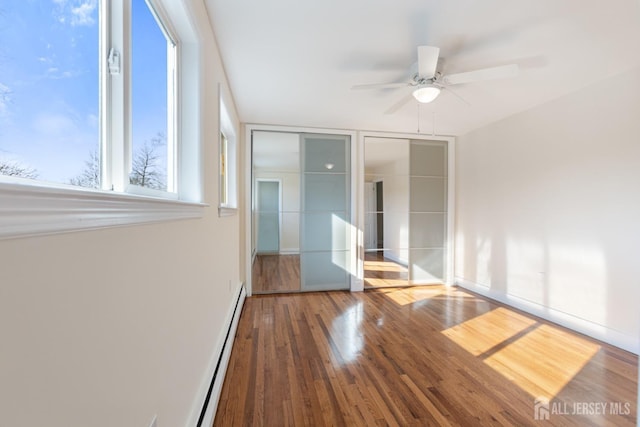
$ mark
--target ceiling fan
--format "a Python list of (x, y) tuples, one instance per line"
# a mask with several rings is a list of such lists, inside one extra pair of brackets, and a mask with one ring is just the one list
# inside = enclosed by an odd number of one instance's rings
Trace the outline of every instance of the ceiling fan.
[[(390, 114), (394, 113), (413, 98), (422, 103), (429, 103), (436, 99), (443, 89), (449, 89), (449, 86), (480, 81), (513, 77), (517, 76), (519, 68), (517, 64), (512, 64), (452, 74), (444, 74), (437, 70), (440, 48), (431, 46), (418, 46), (418, 70), (408, 82), (357, 85), (352, 87), (352, 90), (373, 89), (389, 89), (407, 87), (413, 88), (412, 92), (404, 97), (398, 102), (389, 108), (385, 113)], [(457, 96), (455, 92), (450, 92)]]

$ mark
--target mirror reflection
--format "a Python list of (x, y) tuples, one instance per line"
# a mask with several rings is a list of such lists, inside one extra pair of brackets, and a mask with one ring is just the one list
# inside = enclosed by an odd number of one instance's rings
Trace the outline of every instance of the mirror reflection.
[(350, 136), (321, 134), (254, 131), (252, 135), (253, 152), (252, 261), (252, 291), (258, 293), (337, 290), (349, 288), (355, 262), (352, 255), (350, 237), (353, 232), (350, 208), (351, 199)]
[(446, 269), (447, 165), (447, 147), (445, 141), (433, 141), (367, 137), (365, 141), (365, 162), (364, 205), (365, 212), (364, 239), (365, 252), (364, 269), (365, 288), (388, 287), (443, 283)]
[(285, 133), (256, 131), (253, 135), (253, 216), (252, 239), (253, 253), (252, 284), (253, 292), (258, 293), (300, 291), (299, 223), (300, 219), (300, 160), (299, 135), (294, 133)]

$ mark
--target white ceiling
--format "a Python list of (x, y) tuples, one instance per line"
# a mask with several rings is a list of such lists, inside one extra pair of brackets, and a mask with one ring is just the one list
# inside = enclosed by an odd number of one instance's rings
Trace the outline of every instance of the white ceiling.
[(264, 131), (254, 131), (253, 136), (253, 168), (266, 171), (291, 172), (299, 173), (300, 169), (300, 162), (299, 135), (296, 133), (287, 133)]
[[(333, 0), (311, 1), (289, 0), (205, 0), (221, 52), (241, 121), (251, 123), (404, 132), (416, 132), (458, 135), (553, 99), (640, 65), (640, 14), (637, 0), (448, 0)], [(455, 86), (456, 92), (469, 102), (470, 106), (446, 91), (434, 102), (420, 107), (412, 101), (394, 115), (384, 115), (385, 111), (407, 93), (409, 89), (350, 91), (352, 85), (405, 81), (410, 67), (416, 61), (418, 45), (439, 46), (444, 74), (514, 63), (521, 67), (517, 78)]]

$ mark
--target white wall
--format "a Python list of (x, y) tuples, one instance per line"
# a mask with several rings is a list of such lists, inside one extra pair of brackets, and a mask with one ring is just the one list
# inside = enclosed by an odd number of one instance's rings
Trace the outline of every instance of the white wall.
[(27, 426), (132, 426), (147, 427), (156, 413), (159, 427), (186, 426), (201, 402), (203, 387), (210, 378), (211, 361), (215, 360), (225, 333), (223, 326), (233, 304), (241, 278), (239, 272), (239, 217), (235, 216), (219, 218), (217, 214), (217, 146), (212, 141), (218, 141), (218, 81), (226, 90), (227, 84), (203, 3), (189, 0), (196, 24), (203, 36), (202, 89), (202, 126), (205, 202), (210, 205), (201, 219), (0, 241), (0, 425), (16, 427)]
[(635, 69), (569, 95), (475, 131), (459, 138), (457, 156), (456, 275), (460, 284), (511, 302), (637, 353), (640, 319), (638, 304), (640, 297), (640, 264), (637, 259), (640, 236), (640, 142), (640, 70)]

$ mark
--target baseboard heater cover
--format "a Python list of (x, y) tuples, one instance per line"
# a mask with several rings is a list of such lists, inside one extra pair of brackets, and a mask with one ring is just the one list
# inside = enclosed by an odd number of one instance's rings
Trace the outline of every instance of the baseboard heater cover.
[(238, 323), (246, 295), (244, 284), (240, 290), (223, 344), (220, 353), (200, 414), (196, 427), (209, 427), (213, 422), (217, 408), (231, 352)]

